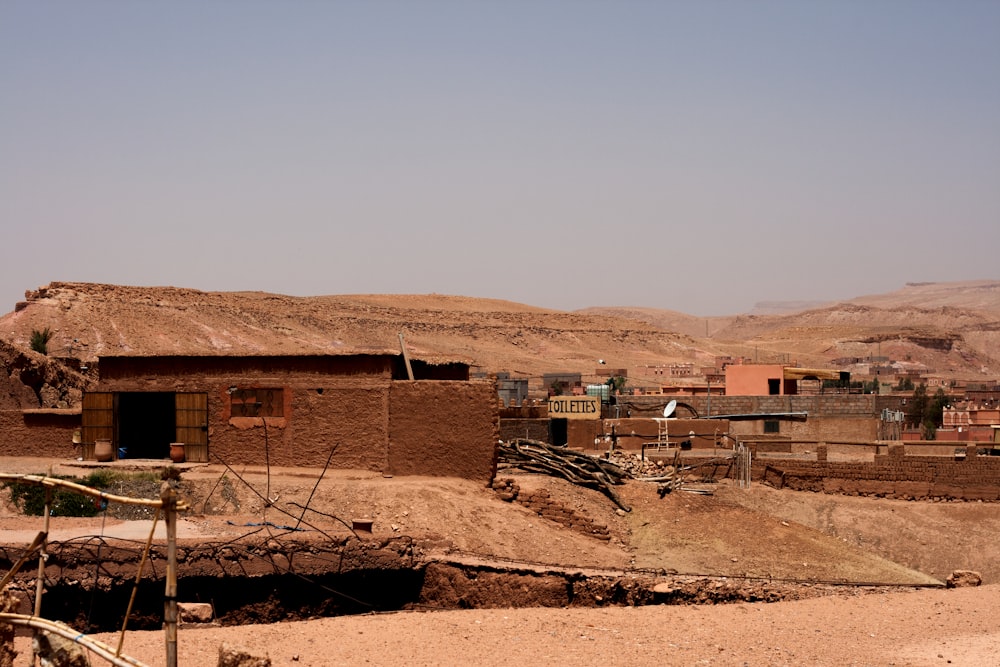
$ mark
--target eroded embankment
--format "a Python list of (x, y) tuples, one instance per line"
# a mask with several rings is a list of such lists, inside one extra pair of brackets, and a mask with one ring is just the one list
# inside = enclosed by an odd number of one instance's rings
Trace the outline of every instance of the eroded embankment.
[[(274, 539), (207, 544), (182, 544), (178, 549), (178, 601), (211, 603), (216, 621), (223, 625), (276, 622), (328, 616), (422, 608), (431, 609), (677, 604), (712, 604), (732, 602), (769, 602), (833, 594), (854, 594), (878, 588), (725, 578), (689, 577), (651, 572), (592, 571), (454, 557), (430, 558), (408, 537), (358, 539), (353, 536), (337, 541), (294, 541)], [(49, 544), (41, 616), (66, 622), (85, 633), (120, 630), (141, 562), (141, 544), (93, 539)], [(160, 629), (162, 622), (166, 568), (166, 546), (154, 546), (143, 568), (128, 625), (132, 629)], [(34, 603), (36, 565), (24, 565), (14, 579), (22, 600), (22, 613), (31, 613)], [(25, 553), (23, 547), (0, 548), (0, 569), (7, 570)]]

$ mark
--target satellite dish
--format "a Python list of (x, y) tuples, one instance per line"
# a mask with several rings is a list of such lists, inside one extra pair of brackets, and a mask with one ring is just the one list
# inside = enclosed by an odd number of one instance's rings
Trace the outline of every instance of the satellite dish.
[(675, 411), (677, 404), (677, 400), (671, 400), (665, 407), (663, 411), (663, 418), (668, 418)]

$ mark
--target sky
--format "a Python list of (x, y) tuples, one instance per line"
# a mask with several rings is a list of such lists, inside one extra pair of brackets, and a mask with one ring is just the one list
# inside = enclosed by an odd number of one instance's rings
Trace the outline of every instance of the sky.
[(602, 305), (665, 308), (702, 316), (744, 313), (761, 301), (830, 300), (891, 291), (909, 282), (1000, 279), (1000, 3), (996, 0), (417, 0), (224, 0), (129, 2), (122, 0), (0, 0), (0, 313), (11, 311), (26, 291), (54, 281), (176, 286), (211, 291), (259, 290), (297, 296), (371, 293), (446, 294), (503, 299), (562, 311)]

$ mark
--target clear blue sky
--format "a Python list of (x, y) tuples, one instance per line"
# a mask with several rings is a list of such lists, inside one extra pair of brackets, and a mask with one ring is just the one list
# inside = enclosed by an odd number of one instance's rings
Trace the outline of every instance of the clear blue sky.
[(649, 306), (705, 315), (738, 313), (763, 300), (835, 299), (892, 290), (906, 282), (1000, 278), (1000, 0), (661, 1), (176, 1), (167, 2), (0, 0), (0, 312), (9, 312), (25, 290), (56, 280), (192, 287), (205, 290), (261, 290), (301, 296), (352, 293), (439, 293), (498, 298), (564, 310), (600, 305)]

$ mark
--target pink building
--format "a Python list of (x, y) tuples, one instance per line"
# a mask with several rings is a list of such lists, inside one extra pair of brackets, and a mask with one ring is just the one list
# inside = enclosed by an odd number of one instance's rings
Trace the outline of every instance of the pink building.
[(799, 393), (799, 382), (805, 380), (816, 382), (824, 380), (842, 380), (846, 374), (833, 370), (800, 368), (775, 364), (744, 364), (740, 365), (730, 365), (725, 368), (725, 394), (731, 396), (795, 395)]

